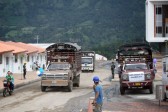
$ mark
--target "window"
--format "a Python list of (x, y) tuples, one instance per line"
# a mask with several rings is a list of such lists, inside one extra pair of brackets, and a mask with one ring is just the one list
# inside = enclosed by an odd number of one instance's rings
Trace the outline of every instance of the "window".
[(32, 56), (32, 62), (34, 62), (34, 56)]
[(37, 56), (36, 59), (39, 60), (39, 56)]
[(27, 55), (27, 62), (29, 62), (29, 55)]
[(168, 25), (166, 28), (166, 33), (168, 33)]
[(15, 63), (19, 62), (18, 61), (18, 55), (16, 53), (15, 58)]
[(162, 7), (156, 7), (156, 14), (162, 14)]
[(2, 64), (2, 54), (0, 54), (0, 64)]
[(156, 33), (162, 33), (162, 27), (156, 27)]

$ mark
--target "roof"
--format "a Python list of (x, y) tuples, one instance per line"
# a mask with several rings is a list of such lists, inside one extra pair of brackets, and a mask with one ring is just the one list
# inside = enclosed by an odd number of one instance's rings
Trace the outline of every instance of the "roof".
[(13, 46), (15, 45), (6, 44), (6, 42), (0, 41), (1, 44), (4, 44), (2, 45), (7, 47), (5, 48), (9, 48), (14, 50), (13, 51), (12, 50), (13, 54), (24, 53), (22, 52), (27, 52), (27, 50), (19, 47)]
[[(37, 50), (39, 52), (37, 53), (42, 53), (46, 51), (44, 50), (46, 49), (38, 47), (33, 45), (27, 44), (26, 45), (32, 48)], [(25, 45), (25, 43), (18, 42), (20, 43), (18, 44)]]
[(32, 44), (27, 44), (30, 45), (36, 48), (37, 50), (38, 48), (38, 53), (42, 53), (45, 52), (45, 48)]
[(21, 42), (14, 42), (8, 41), (10, 42), (5, 42), (13, 46), (19, 47), (27, 50), (27, 52), (25, 53), (29, 54), (39, 52), (39, 50), (35, 47), (31, 45), (26, 44)]
[(0, 43), (0, 53), (3, 53), (10, 52), (14, 51), (14, 49), (2, 43)]

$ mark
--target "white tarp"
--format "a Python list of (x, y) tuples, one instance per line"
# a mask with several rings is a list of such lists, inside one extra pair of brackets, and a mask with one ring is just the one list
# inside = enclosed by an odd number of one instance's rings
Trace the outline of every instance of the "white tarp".
[(144, 81), (145, 80), (144, 73), (145, 72), (132, 72), (130, 73), (129, 74), (129, 81), (131, 82), (135, 82)]
[(99, 54), (96, 54), (95, 56), (96, 60), (107, 60), (107, 58)]

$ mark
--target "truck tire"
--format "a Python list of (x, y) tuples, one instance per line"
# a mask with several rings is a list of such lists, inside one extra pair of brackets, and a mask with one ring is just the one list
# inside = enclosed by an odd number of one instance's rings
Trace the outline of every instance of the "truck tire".
[(73, 86), (73, 82), (71, 80), (68, 84), (68, 88), (67, 86), (68, 90), (68, 92), (72, 92)]
[(45, 92), (45, 91), (47, 87), (45, 86), (41, 86), (41, 91), (44, 92)]
[(151, 94), (153, 94), (153, 83), (149, 88), (150, 95)]
[(3, 96), (6, 97), (7, 92), (7, 88), (4, 88), (3, 92)]
[(80, 73), (79, 76), (78, 75), (77, 80), (76, 87), (79, 87), (80, 85)]
[(121, 85), (120, 87), (120, 91), (121, 95), (124, 95), (125, 93), (125, 87), (124, 89)]
[(73, 87), (79, 87), (80, 85), (80, 73), (78, 76), (74, 78), (73, 83)]

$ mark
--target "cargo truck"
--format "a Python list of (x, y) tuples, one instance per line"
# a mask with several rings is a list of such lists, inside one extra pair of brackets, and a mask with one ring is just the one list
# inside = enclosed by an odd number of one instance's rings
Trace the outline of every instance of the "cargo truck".
[(46, 48), (47, 58), (47, 67), (46, 72), (44, 72), (41, 78), (41, 91), (45, 91), (47, 87), (65, 87), (67, 88), (69, 92), (71, 92), (73, 88), (73, 86), (79, 87), (80, 83), (81, 62), (81, 47), (75, 43), (56, 43)]
[(82, 71), (82, 72), (89, 71), (94, 72), (95, 68), (95, 52), (93, 51), (82, 51), (82, 58), (81, 65), (82, 69), (81, 67)]
[(122, 95), (125, 94), (125, 90), (132, 89), (149, 89), (149, 91), (152, 95), (153, 91), (153, 81), (155, 77), (155, 75), (153, 67), (153, 63), (152, 52), (151, 48), (148, 44), (142, 43), (137, 43), (133, 44), (128, 44), (121, 46), (118, 50), (118, 58), (117, 60), (119, 65), (120, 65), (119, 69), (120, 85), (120, 91)]

